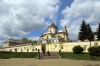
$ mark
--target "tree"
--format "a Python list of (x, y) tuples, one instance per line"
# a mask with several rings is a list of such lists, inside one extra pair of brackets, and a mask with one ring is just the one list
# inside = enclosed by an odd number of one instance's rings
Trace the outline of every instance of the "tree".
[(97, 29), (97, 37), (99, 41), (100, 39), (100, 22), (99, 25)]
[(93, 33), (89, 24), (87, 24), (87, 32), (86, 36), (87, 34), (87, 38), (89, 41), (93, 41), (94, 39)]
[(92, 60), (93, 60), (93, 56), (100, 56), (100, 46), (92, 46), (94, 47), (89, 47), (88, 52), (89, 50), (89, 54), (92, 56)]
[(35, 40), (32, 42), (37, 44), (37, 41)]
[(29, 43), (33, 43), (33, 41), (32, 40), (28, 40)]
[(82, 53), (84, 49), (79, 45), (74, 47), (73, 48), (73, 52), (76, 54), (81, 54)]
[(28, 40), (28, 42), (33, 44), (33, 43), (37, 44), (37, 41), (35, 40)]
[(21, 43), (24, 44), (29, 43), (29, 40), (28, 39), (24, 37), (24, 38), (21, 39)]
[(82, 24), (81, 25), (79, 34), (78, 39), (82, 41), (86, 40), (87, 38), (87, 29), (85, 21), (83, 20)]

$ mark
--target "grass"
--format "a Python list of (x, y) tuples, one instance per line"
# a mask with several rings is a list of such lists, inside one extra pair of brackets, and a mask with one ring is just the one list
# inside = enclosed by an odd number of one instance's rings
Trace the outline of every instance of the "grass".
[(5, 59), (8, 58), (6, 59), (11, 58), (34, 58), (39, 54), (36, 52), (0, 52), (0, 58), (3, 58)]
[[(81, 60), (92, 60), (92, 57), (88, 54), (90, 53), (77, 54), (72, 53), (74, 52), (61, 52), (59, 53), (58, 53), (61, 57), (62, 58), (74, 59)], [(100, 62), (100, 56), (94, 56), (94, 60), (99, 60)]]

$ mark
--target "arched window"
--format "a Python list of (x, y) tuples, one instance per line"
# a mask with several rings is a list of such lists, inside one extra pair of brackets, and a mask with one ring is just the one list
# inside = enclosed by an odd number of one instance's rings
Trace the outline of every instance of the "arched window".
[(48, 40), (48, 35), (47, 38)]
[(34, 49), (31, 50), (34, 51)]
[(51, 28), (50, 31), (51, 33)]
[(10, 49), (10, 52), (12, 52), (12, 49)]

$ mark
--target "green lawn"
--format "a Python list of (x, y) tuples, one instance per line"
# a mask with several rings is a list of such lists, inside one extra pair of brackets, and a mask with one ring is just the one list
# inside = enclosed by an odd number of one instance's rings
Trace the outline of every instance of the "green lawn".
[(38, 54), (35, 52), (0, 52), (0, 58), (35, 58)]
[[(62, 58), (74, 59), (81, 60), (91, 60), (93, 58), (87, 53), (79, 54), (75, 54), (72, 52), (62, 52), (58, 53), (61, 57)], [(99, 57), (95, 56), (94, 55), (94, 60), (99, 60), (100, 62), (100, 55)]]

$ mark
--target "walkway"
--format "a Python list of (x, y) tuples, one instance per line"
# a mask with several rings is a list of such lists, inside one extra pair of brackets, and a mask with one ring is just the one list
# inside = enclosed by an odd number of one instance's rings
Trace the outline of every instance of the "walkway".
[(15, 59), (13, 58), (11, 59), (0, 59), (0, 66), (100, 66), (100, 61), (89, 61), (77, 60), (63, 59), (40, 59), (42, 60), (30, 58), (29, 59), (27, 58), (23, 59), (19, 58), (20, 59), (16, 58)]

